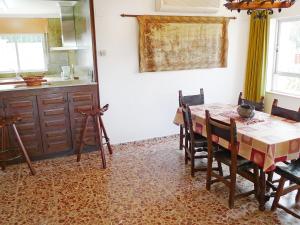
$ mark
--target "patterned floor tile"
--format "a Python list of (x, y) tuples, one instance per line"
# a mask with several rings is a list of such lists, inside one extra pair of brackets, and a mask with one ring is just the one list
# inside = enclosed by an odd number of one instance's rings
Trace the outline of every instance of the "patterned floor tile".
[[(198, 172), (194, 178), (190, 177), (190, 165), (185, 165), (183, 152), (178, 149), (178, 137), (174, 136), (146, 141), (136, 142), (114, 146), (114, 154), (110, 156), (106, 150), (107, 168), (103, 171), (99, 152), (93, 152), (82, 154), (81, 162), (76, 162), (76, 156), (71, 156), (34, 162), (37, 172), (37, 176), (31, 176), (26, 164), (9, 166), (5, 171), (0, 171), (0, 222), (5, 225), (16, 224), (42, 225), (46, 224), (53, 225), (59, 224), (68, 225), (136, 225), (204, 225), (226, 224), (230, 225), (259, 224), (299, 224), (299, 221), (279, 209), (274, 213), (269, 211), (272, 202), (267, 203), (267, 211), (259, 212), (257, 200), (252, 196), (236, 201), (234, 209), (228, 209), (228, 190), (221, 184), (214, 184), (210, 192), (205, 189), (206, 172)], [(251, 188), (251, 184), (246, 182), (242, 179), (238, 178), (237, 190), (241, 192)], [(294, 195), (289, 195), (282, 201), (291, 205)], [(198, 161), (198, 166), (206, 166), (206, 160)], [(229, 170), (224, 168), (225, 172)]]

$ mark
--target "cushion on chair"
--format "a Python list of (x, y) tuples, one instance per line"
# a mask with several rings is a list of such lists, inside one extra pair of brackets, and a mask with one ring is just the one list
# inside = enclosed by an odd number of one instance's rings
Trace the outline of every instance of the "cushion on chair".
[(289, 165), (285, 166), (277, 166), (275, 172), (282, 176), (283, 177), (299, 185), (300, 185), (300, 159), (297, 160), (292, 162)]
[[(203, 136), (197, 133), (194, 133), (194, 138), (195, 146), (196, 148), (205, 147), (207, 146), (207, 139)], [(190, 135), (188, 134), (186, 136), (190, 141)]]
[[(216, 159), (216, 160), (221, 162), (229, 166), (231, 165), (231, 152), (228, 150), (221, 147), (218, 148), (222, 150), (216, 150), (218, 151), (214, 152), (214, 156)], [(242, 168), (251, 168), (253, 164), (252, 162), (240, 156), (237, 156), (237, 167), (241, 169)]]

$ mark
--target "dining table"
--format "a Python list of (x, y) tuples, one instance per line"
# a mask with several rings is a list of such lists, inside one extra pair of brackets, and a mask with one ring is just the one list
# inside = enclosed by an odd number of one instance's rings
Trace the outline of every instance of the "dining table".
[[(237, 105), (218, 103), (213, 103), (211, 104), (207, 104), (192, 106), (190, 106), (194, 132), (200, 134), (205, 137), (207, 136), (206, 131), (205, 111), (209, 110), (211, 117), (218, 120), (228, 123), (230, 122), (230, 118), (232, 118), (236, 121), (238, 154), (246, 159), (251, 161), (258, 165), (260, 171), (259, 176), (259, 183), (260, 189), (258, 198), (259, 202), (259, 209), (264, 212), (265, 208), (265, 203), (269, 199), (267, 194), (266, 196), (266, 174), (275, 170), (277, 163), (297, 159), (300, 157), (300, 123), (289, 120), (262, 112), (255, 111), (253, 118), (242, 118), (237, 112)], [(177, 125), (184, 125), (183, 119), (182, 110), (179, 106), (174, 119), (174, 123)], [(225, 148), (229, 149), (229, 142), (219, 137), (213, 139), (218, 144)]]

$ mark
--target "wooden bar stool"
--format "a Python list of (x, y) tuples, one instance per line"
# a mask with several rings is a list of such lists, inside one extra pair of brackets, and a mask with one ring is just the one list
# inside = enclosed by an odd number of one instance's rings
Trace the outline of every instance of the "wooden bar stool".
[[(2, 169), (4, 171), (6, 162), (19, 158), (23, 155), (27, 163), (32, 175), (36, 175), (36, 172), (32, 165), (31, 161), (29, 157), (26, 149), (23, 143), (16, 127), (16, 122), (17, 122), (23, 119), (22, 118), (18, 116), (13, 116), (9, 117), (4, 117), (0, 118), (1, 140), (0, 161)], [(10, 141), (9, 132), (9, 128), (11, 128), (21, 150), (21, 154), (19, 154), (19, 149), (12, 147)]]
[[(81, 158), (81, 153), (83, 148), (85, 144), (84, 140), (87, 132), (88, 122), (90, 118), (91, 117), (92, 117), (96, 125), (97, 133), (97, 138), (99, 146), (99, 150), (101, 154), (103, 168), (105, 169), (106, 167), (106, 162), (104, 150), (104, 145), (107, 145), (110, 154), (112, 154), (113, 153), (108, 136), (101, 117), (108, 109), (109, 105), (108, 104), (103, 107), (104, 108), (89, 110), (80, 110), (79, 113), (85, 117), (84, 122), (84, 127), (82, 133), (80, 144), (80, 146), (77, 153), (77, 162), (79, 162)], [(105, 140), (104, 144), (103, 142), (103, 137)], [(102, 134), (103, 131), (103, 136)]]

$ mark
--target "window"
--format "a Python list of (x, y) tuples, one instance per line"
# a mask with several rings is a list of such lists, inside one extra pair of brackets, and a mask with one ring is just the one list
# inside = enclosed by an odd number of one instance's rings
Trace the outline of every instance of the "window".
[(300, 95), (300, 18), (293, 19), (275, 20), (271, 21), (269, 55), (268, 59), (269, 63), (268, 70), (268, 77), (269, 75), (267, 90), (288, 94), (296, 95)]
[(45, 42), (44, 34), (0, 34), (0, 73), (10, 73), (29, 72), (46, 71), (47, 69), (46, 65)]

